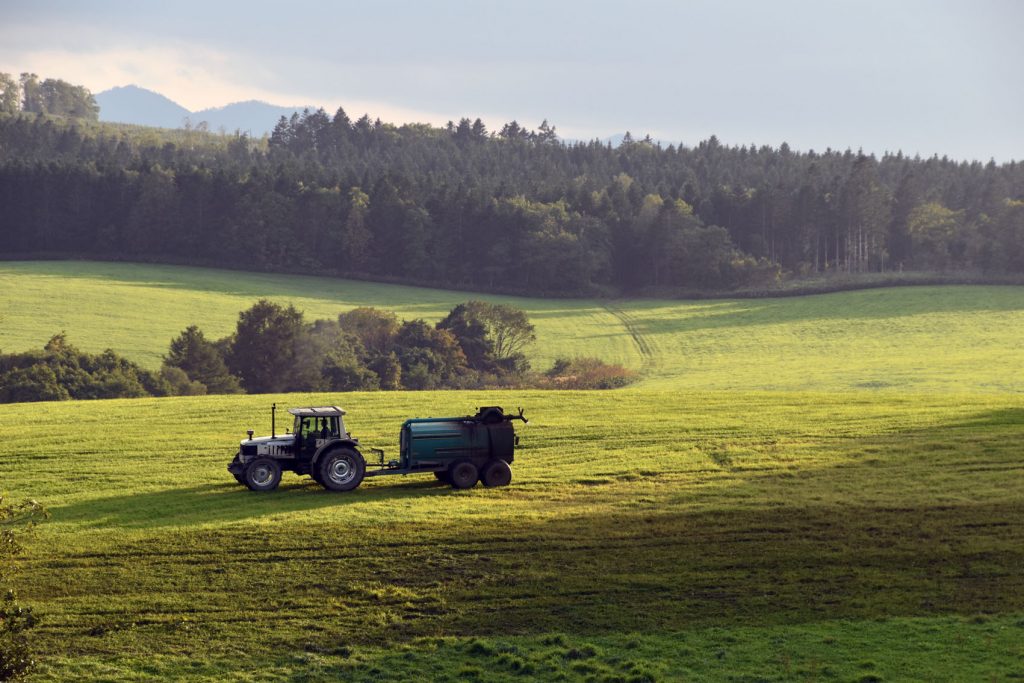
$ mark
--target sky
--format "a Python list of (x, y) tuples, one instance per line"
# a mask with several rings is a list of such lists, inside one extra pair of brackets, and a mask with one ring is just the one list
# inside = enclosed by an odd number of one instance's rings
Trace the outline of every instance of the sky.
[(713, 134), (726, 144), (788, 145), (799, 150), (847, 149), (987, 161), (1024, 160), (1024, 0), (634, 0), (630, 2), (533, 0), (280, 2), (197, 2), (0, 0), (0, 72), (16, 74), (27, 71), (84, 85), (94, 93), (129, 83), (157, 91), (193, 111), (253, 98), (287, 106), (317, 105), (332, 113), (341, 105), (354, 119), (364, 113), (393, 123), (422, 122), (437, 124), (479, 116), (492, 130), (513, 119), (533, 129), (546, 118), (564, 139), (602, 138), (624, 132), (692, 146)]

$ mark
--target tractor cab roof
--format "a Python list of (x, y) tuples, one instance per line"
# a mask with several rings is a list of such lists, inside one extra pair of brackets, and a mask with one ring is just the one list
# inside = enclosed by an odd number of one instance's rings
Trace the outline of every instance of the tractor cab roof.
[(335, 406), (329, 406), (325, 407), (315, 407), (293, 408), (288, 410), (289, 414), (302, 417), (316, 417), (339, 416), (345, 415), (346, 411), (339, 407)]

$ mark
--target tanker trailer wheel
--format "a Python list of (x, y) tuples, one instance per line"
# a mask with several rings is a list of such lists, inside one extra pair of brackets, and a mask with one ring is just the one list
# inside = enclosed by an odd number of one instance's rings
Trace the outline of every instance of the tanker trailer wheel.
[(319, 477), (318, 481), (326, 488), (333, 491), (348, 491), (358, 487), (363, 479), (365, 472), (365, 462), (362, 456), (353, 449), (345, 448), (339, 448), (322, 455), (316, 466)]
[(512, 472), (509, 465), (506, 461), (499, 459), (493, 459), (486, 464), (483, 470), (481, 478), (482, 483), (488, 487), (493, 487), (506, 486), (510, 483), (512, 476)]
[(452, 486), (457, 489), (467, 489), (473, 487), (477, 482), (479, 478), (479, 472), (476, 466), (470, 461), (464, 460), (453, 465), (449, 470), (448, 475)]
[(451, 485), (452, 483), (450, 476), (450, 472), (447, 470), (442, 470), (440, 471), (436, 471), (433, 473), (436, 479), (441, 482), (446, 484)]
[(250, 490), (260, 492), (272, 491), (278, 487), (281, 479), (282, 471), (279, 463), (273, 458), (261, 457), (252, 461), (245, 466), (242, 476), (243, 482)]

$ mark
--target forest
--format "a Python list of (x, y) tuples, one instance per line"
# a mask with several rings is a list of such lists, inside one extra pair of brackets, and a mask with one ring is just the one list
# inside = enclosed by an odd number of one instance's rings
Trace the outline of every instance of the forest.
[(512, 120), (495, 131), (468, 117), (440, 128), (422, 124), (391, 125), (364, 115), (354, 120), (343, 111), (308, 110), (280, 120), (268, 139), (193, 129), (174, 131), (95, 123), (87, 117), (23, 110), (0, 115), (0, 248), (5, 258), (52, 256), (179, 263), (250, 270), (332, 275), (487, 291), (606, 295), (769, 287), (783, 279), (822, 273), (953, 272), (992, 276), (1024, 274), (1024, 167), (1020, 164), (909, 157), (897, 152), (878, 157), (850, 150), (794, 151), (787, 145), (724, 145), (714, 136), (691, 147), (626, 136), (621, 144), (562, 141), (548, 121), (531, 130)]

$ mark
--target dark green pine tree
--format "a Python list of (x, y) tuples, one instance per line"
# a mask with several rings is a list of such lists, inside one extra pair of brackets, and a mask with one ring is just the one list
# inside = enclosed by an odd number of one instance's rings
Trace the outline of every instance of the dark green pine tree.
[(178, 368), (184, 371), (191, 380), (201, 382), (211, 394), (241, 393), (241, 387), (237, 378), (231, 374), (223, 357), (215, 344), (207, 340), (203, 332), (195, 325), (191, 325), (171, 341), (168, 354), (164, 359), (164, 365)]

